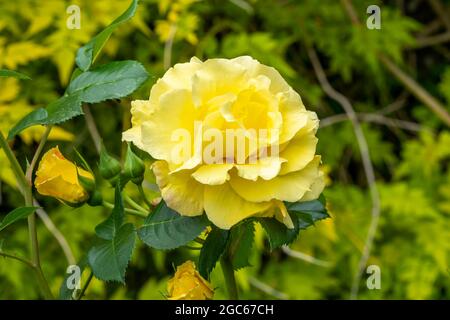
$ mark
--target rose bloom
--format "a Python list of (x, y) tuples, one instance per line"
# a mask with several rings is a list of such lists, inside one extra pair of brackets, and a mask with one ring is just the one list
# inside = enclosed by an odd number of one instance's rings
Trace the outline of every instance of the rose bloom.
[(195, 264), (191, 261), (187, 261), (178, 267), (175, 274), (168, 282), (168, 300), (204, 300), (213, 298), (214, 292), (211, 284), (202, 277), (195, 268)]
[(89, 194), (79, 183), (78, 175), (94, 181), (94, 178), (91, 173), (78, 167), (73, 163), (66, 159), (60, 152), (58, 147), (54, 147), (46, 152), (40, 161), (36, 176), (34, 183), (37, 190), (40, 194), (50, 196), (67, 203), (72, 204), (82, 203), (89, 198)]
[[(324, 187), (324, 178), (320, 167), (320, 156), (315, 155), (317, 142), (316, 133), (319, 123), (316, 113), (306, 110), (298, 93), (294, 91), (274, 68), (265, 66), (247, 55), (232, 59), (211, 59), (203, 62), (196, 58), (187, 63), (176, 64), (152, 87), (149, 100), (132, 101), (132, 128), (123, 133), (123, 140), (130, 141), (156, 159), (152, 166), (162, 197), (170, 208), (186, 216), (196, 216), (206, 212), (210, 221), (220, 228), (227, 229), (244, 219), (253, 216), (274, 217), (292, 229), (293, 224), (283, 202), (309, 201), (318, 198)], [(189, 150), (181, 157), (175, 156), (180, 149), (179, 131), (190, 133)], [(234, 129), (245, 143), (231, 143), (226, 132)], [(214, 130), (209, 137), (201, 136), (202, 140), (198, 141), (199, 123), (203, 132)], [(210, 144), (215, 139), (222, 143), (219, 148), (211, 148)], [(253, 135), (265, 131), (265, 135)]]

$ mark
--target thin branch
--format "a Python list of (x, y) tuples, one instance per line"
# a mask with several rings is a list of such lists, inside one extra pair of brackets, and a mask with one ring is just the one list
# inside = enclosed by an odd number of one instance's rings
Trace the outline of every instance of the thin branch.
[(42, 208), (36, 199), (33, 200), (34, 204), (37, 208), (36, 213), (43, 222), (48, 230), (58, 242), (66, 257), (66, 259), (69, 265), (76, 265), (76, 260), (70, 247), (65, 237), (55, 225), (51, 219), (48, 215)]
[(437, 46), (432, 48), (440, 54), (443, 55), (446, 59), (450, 61), (450, 49), (449, 51), (446, 47), (442, 46)]
[[(27, 217), (30, 243), (31, 260), (39, 287), (45, 299), (53, 299), (53, 295), (44, 274), (43, 274), (40, 263), (38, 241), (36, 229), (36, 215), (33, 213)], [(0, 146), (4, 151), (10, 163), (12, 169), (17, 179), (26, 204), (24, 205), (31, 206), (33, 202), (32, 191), (31, 186), (27, 180), (24, 173), (13, 152), (9, 146), (2, 133), (0, 131)]]
[(409, 94), (407, 91), (403, 91), (398, 97), (395, 101), (383, 108), (378, 111), (377, 110), (377, 114), (384, 115), (388, 115), (386, 114), (392, 113), (399, 110), (404, 107), (405, 107), (407, 99)]
[(347, 13), (347, 14), (352, 22), (352, 24), (359, 24), (359, 19), (357, 14), (353, 6), (349, 0), (341, 0), (341, 2)]
[(232, 262), (231, 261), (228, 250), (221, 256), (220, 260), (220, 264), (225, 282), (228, 294), (228, 298), (231, 300), (238, 300), (239, 296), (237, 284)]
[(88, 105), (84, 104), (83, 107), (84, 115), (86, 122), (87, 127), (93, 141), (96, 149), (99, 154), (100, 154), (101, 146), (101, 137), (97, 128), (95, 121)]
[[(125, 208), (124, 210), (126, 214), (127, 214), (135, 216), (142, 218), (147, 218), (147, 214), (144, 213), (140, 211), (128, 208)], [(113, 209), (114, 207), (114, 205), (113, 204), (106, 201), (103, 201), (102, 205), (107, 208), (109, 209)]]
[(18, 256), (1, 251), (0, 252), (0, 256), (7, 258), (9, 258), (23, 263), (29, 267), (33, 269), (35, 268), (35, 267), (32, 262), (24, 258), (22, 258)]
[[(435, 113), (446, 125), (450, 126), (450, 115), (444, 106), (418, 83), (411, 77), (402, 70), (384, 54), (380, 53), (378, 56), (378, 58), (393, 75), (421, 102)], [(341, 2), (348, 15), (350, 19), (354, 25), (361, 25), (359, 20), (355, 13), (355, 10), (352, 4), (351, 0), (341, 0)]]
[(138, 187), (139, 192), (142, 198), (145, 203), (149, 208), (149, 209), (153, 208), (153, 206), (149, 200), (147, 198), (144, 191), (142, 184), (139, 184)]
[(86, 291), (93, 278), (94, 275), (92, 271), (90, 271), (88, 278), (85, 283), (79, 295), (76, 300), (81, 300), (85, 294)]
[(245, 11), (249, 14), (253, 14), (254, 10), (252, 6), (247, 2), (243, 0), (228, 0), (232, 3), (238, 7)]
[(125, 194), (124, 195), (124, 200), (132, 207), (136, 210), (141, 212), (144, 213), (149, 213), (147, 212), (150, 211), (143, 207), (131, 198), (129, 195)]
[(274, 297), (281, 300), (288, 300), (289, 296), (285, 293), (277, 290), (255, 278), (250, 276), (249, 279), (249, 283), (256, 288), (270, 296)]
[(436, 35), (425, 37), (417, 38), (414, 47), (417, 48), (424, 48), (424, 47), (436, 45), (445, 43), (449, 41), (450, 41), (450, 31), (447, 31), (447, 32)]
[(446, 8), (442, 3), (440, 0), (428, 0), (432, 8), (441, 21), (446, 27), (450, 32), (450, 14)]
[(393, 75), (419, 100), (432, 110), (443, 122), (450, 126), (450, 114), (447, 112), (445, 107), (434, 97), (430, 94), (421, 86), (413, 79), (404, 72), (397, 66), (386, 56), (384, 54), (380, 54), (379, 57), (380, 60)]
[(314, 49), (310, 47), (307, 50), (308, 54), (318, 79), (324, 92), (332, 99), (339, 103), (342, 107), (350, 120), (352, 124), (358, 143), (364, 170), (370, 191), (372, 202), (372, 206), (371, 219), (363, 253), (359, 262), (357, 273), (355, 275), (353, 282), (351, 293), (351, 298), (355, 299), (358, 293), (360, 280), (366, 264), (368, 260), (375, 235), (377, 230), (380, 213), (380, 199), (376, 183), (374, 170), (367, 142), (356, 114), (349, 100), (343, 95), (335, 90), (330, 84)]
[(171, 65), (172, 51), (173, 44), (175, 35), (177, 30), (177, 26), (173, 23), (170, 27), (168, 39), (166, 40), (164, 48), (164, 68), (165, 70), (169, 69)]
[(371, 122), (379, 124), (388, 126), (389, 127), (398, 128), (414, 132), (420, 132), (424, 127), (419, 124), (414, 122), (397, 119), (387, 117), (382, 115), (376, 114), (359, 114), (357, 117), (363, 121)]
[(30, 191), (29, 185), (27, 179), (25, 178), (25, 174), (22, 168), (9, 145), (7, 141), (4, 137), (2, 132), (0, 132), (0, 148), (4, 151), (7, 158), (10, 164), (11, 168), (15, 175), (21, 192), (24, 196)]
[(420, 39), (421, 38), (425, 37), (435, 32), (441, 28), (442, 24), (442, 23), (439, 19), (435, 19), (430, 23), (422, 28), (423, 29), (419, 31), (417, 35)]
[[(414, 132), (420, 132), (423, 128), (420, 124), (413, 122), (391, 118), (379, 114), (373, 113), (357, 113), (357, 118), (362, 122), (370, 122), (395, 128), (398, 128)], [(320, 121), (320, 128), (322, 128), (338, 123), (349, 120), (348, 116), (344, 113), (335, 115), (325, 118)]]
[(329, 267), (333, 264), (331, 262), (315, 258), (315, 257), (305, 254), (305, 253), (290, 249), (288, 246), (284, 245), (283, 247), (282, 245), (282, 251), (289, 256), (294, 258), (299, 259), (312, 264), (323, 267)]

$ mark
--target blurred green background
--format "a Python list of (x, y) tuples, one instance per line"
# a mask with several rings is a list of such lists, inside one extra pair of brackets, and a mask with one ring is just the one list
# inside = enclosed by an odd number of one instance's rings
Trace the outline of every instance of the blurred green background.
[[(265, 64), (275, 67), (301, 95), (307, 108), (316, 112), (323, 121), (319, 133), (318, 153), (322, 154), (328, 182), (325, 194), (332, 217), (301, 233), (291, 249), (308, 256), (307, 261), (292, 256), (281, 250), (270, 252), (263, 232), (258, 228), (252, 259), (253, 267), (238, 272), (238, 280), (244, 299), (345, 299), (349, 297), (352, 282), (365, 242), (371, 215), (371, 201), (354, 132), (340, 105), (326, 96), (319, 83), (305, 48), (314, 46), (332, 86), (349, 98), (361, 122), (368, 142), (381, 199), (381, 217), (369, 263), (381, 267), (381, 290), (368, 290), (364, 283), (368, 275), (363, 274), (359, 299), (450, 299), (450, 132), (446, 124), (385, 68), (378, 55), (382, 53), (440, 102), (450, 113), (450, 1), (415, 0), (377, 1), (353, 0), (354, 12), (363, 25), (353, 25), (344, 1), (330, 0), (160, 0), (141, 0), (136, 16), (113, 34), (97, 63), (123, 59), (134, 59), (143, 63), (152, 76), (151, 80), (130, 98), (95, 105), (90, 108), (107, 149), (119, 157), (122, 153), (121, 132), (129, 126), (130, 100), (148, 98), (150, 87), (167, 67), (195, 56), (201, 59), (250, 55)], [(32, 81), (21, 81), (11, 78), (0, 78), (0, 129), (4, 134), (23, 116), (34, 108), (44, 106), (62, 94), (73, 70), (76, 50), (129, 6), (129, 1), (0, 0), (0, 68), (18, 70), (31, 76)], [(85, 206), (75, 209), (61, 205), (55, 200), (37, 196), (51, 220), (40, 221), (38, 228), (43, 268), (54, 292), (58, 291), (69, 263), (78, 260), (90, 247), (94, 238), (94, 227), (108, 215), (105, 209)], [(166, 252), (153, 250), (140, 243), (128, 268), (126, 286), (94, 280), (87, 292), (87, 299), (163, 299), (168, 278), (173, 274), (173, 267), (189, 259), (196, 259), (196, 252), (183, 249)], [(95, 168), (98, 157), (83, 118), (78, 118), (54, 129), (46, 149), (58, 143), (63, 153), (73, 159), (75, 146)], [(39, 297), (33, 278), (24, 265), (0, 257), (0, 299), (31, 299)], [(1, 209), (0, 218), (13, 208), (21, 205), (21, 198), (4, 154), (0, 151)], [(28, 253), (27, 230), (24, 222), (11, 227), (0, 235), (4, 249), (24, 256)], [(34, 127), (25, 131), (13, 141), (13, 147), (22, 163), (31, 157), (44, 128)], [(378, 4), (382, 13), (381, 30), (368, 30), (365, 25), (367, 5)], [(75, 3), (81, 8), (81, 30), (68, 30), (66, 7)], [(224, 298), (226, 293), (218, 265), (211, 276), (217, 298)], [(52, 230), (52, 222), (69, 245), (64, 253)], [(157, 197), (150, 174), (146, 183), (148, 196)]]

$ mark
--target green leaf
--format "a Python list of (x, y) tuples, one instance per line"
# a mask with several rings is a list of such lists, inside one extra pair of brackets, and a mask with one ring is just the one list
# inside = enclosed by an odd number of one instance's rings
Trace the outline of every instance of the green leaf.
[[(72, 300), (73, 298), (73, 294), (76, 289), (75, 286), (73, 289), (69, 289), (68, 284), (69, 277), (73, 276), (73, 273), (66, 273), (66, 275), (63, 280), (60, 287), (59, 294), (59, 299), (62, 300)], [(87, 265), (88, 261), (87, 260), (87, 256), (83, 256), (83, 258), (78, 262), (76, 266), (80, 269), (80, 278), (82, 274)]]
[(263, 227), (268, 237), (270, 248), (271, 251), (283, 245), (288, 244), (295, 240), (299, 232), (298, 224), (298, 220), (290, 213), (292, 220), (294, 224), (294, 228), (290, 229), (285, 226), (285, 225), (274, 218), (261, 218), (257, 220)]
[(301, 212), (309, 214), (314, 220), (318, 220), (323, 219), (329, 217), (329, 216), (326, 209), (325, 204), (322, 199), (316, 199), (318, 200), (307, 201), (305, 202), (287, 203), (286, 204), (288, 211)]
[(213, 227), (212, 231), (210, 232), (203, 245), (200, 253), (198, 267), (199, 272), (205, 279), (209, 279), (209, 275), (215, 266), (217, 262), (226, 248), (230, 233), (228, 230), (223, 230), (216, 227)]
[(80, 94), (73, 94), (64, 96), (49, 104), (45, 109), (41, 108), (32, 111), (18, 122), (9, 132), (8, 139), (12, 139), (16, 135), (27, 128), (36, 125), (42, 125), (55, 124), (63, 122), (79, 115), (83, 114), (81, 103)]
[(129, 95), (134, 91), (148, 78), (148, 74), (144, 67), (139, 63), (135, 61), (119, 61), (103, 65), (90, 71), (80, 74), (68, 87), (64, 96), (49, 104), (45, 109), (41, 108), (33, 111), (20, 120), (10, 131), (7, 139), (11, 139), (23, 130), (34, 125), (40, 125), (57, 124), (83, 114), (82, 103), (94, 103), (110, 99), (120, 98)]
[(42, 108), (39, 108), (34, 110), (28, 114), (23, 118), (9, 131), (8, 136), (8, 140), (10, 140), (16, 136), (19, 133), (29, 127), (35, 125), (41, 124), (45, 124), (48, 114), (46, 110)]
[(305, 229), (313, 224), (317, 221), (328, 218), (329, 215), (326, 209), (325, 199), (322, 195), (319, 199), (305, 202), (286, 203), (287, 210), (292, 213), (298, 219), (298, 223), (299, 229)]
[(95, 231), (98, 237), (106, 240), (110, 240), (114, 238), (123, 223), (124, 217), (124, 207), (123, 200), (120, 187), (120, 184), (117, 184), (115, 190), (115, 202), (114, 207), (110, 216), (103, 222), (96, 226)]
[(122, 13), (122, 15), (117, 18), (107, 27), (94, 37), (85, 45), (78, 50), (76, 58), (76, 63), (79, 68), (84, 71), (88, 70), (97, 57), (99, 53), (111, 35), (114, 30), (121, 24), (129, 20), (133, 17), (135, 13), (137, 8), (138, 2), (137, 0), (133, 0), (131, 4), (126, 11)]
[(147, 217), (143, 224), (138, 230), (138, 235), (141, 240), (148, 245), (157, 249), (170, 250), (186, 244), (194, 239), (208, 226), (209, 222), (204, 215), (195, 217), (182, 216), (173, 210), (167, 207), (164, 201), (161, 202), (152, 214)]
[(89, 264), (95, 276), (99, 279), (105, 281), (116, 281), (124, 283), (125, 277), (125, 272), (132, 255), (135, 244), (135, 238), (136, 232), (133, 224), (129, 223), (119, 228), (112, 239), (107, 240), (103, 239), (89, 251), (88, 256)]
[(83, 102), (90, 103), (95, 103), (110, 99), (120, 98), (129, 95), (138, 88), (148, 78), (148, 74), (144, 67), (137, 61), (126, 60), (124, 61), (117, 61), (102, 65), (99, 67), (83, 73), (76, 78), (69, 86), (66, 91), (68, 95), (79, 93)]
[(257, 220), (264, 228), (268, 237), (271, 250), (290, 243), (296, 239), (299, 233), (299, 231), (307, 228), (315, 224), (315, 222), (329, 217), (329, 216), (325, 207), (325, 199), (322, 195), (319, 199), (305, 202), (285, 203), (285, 204), (295, 228), (289, 229), (282, 223), (273, 218), (261, 218)]
[(83, 114), (81, 106), (82, 101), (80, 94), (73, 94), (64, 96), (53, 102), (49, 104), (46, 108), (48, 115), (47, 119), (45, 119), (45, 124), (57, 124), (66, 121), (75, 117), (79, 115)]
[(228, 251), (229, 251), (230, 258), (233, 265), (234, 271), (245, 267), (250, 266), (249, 259), (251, 255), (254, 239), (254, 234), (255, 230), (254, 225), (254, 221), (251, 219), (247, 219), (241, 223), (231, 229), (231, 233)]
[(13, 224), (19, 220), (23, 219), (27, 217), (31, 214), (34, 213), (37, 208), (38, 207), (19, 207), (8, 213), (4, 218), (0, 224), (0, 232), (9, 226)]
[(71, 75), (69, 83), (73, 81), (75, 79), (81, 74), (84, 72), (81, 69), (77, 68), (75, 68)]
[(28, 76), (22, 73), (20, 73), (16, 71), (4, 69), (0, 69), (0, 77), (13, 77), (19, 79), (27, 80), (31, 80), (32, 79)]

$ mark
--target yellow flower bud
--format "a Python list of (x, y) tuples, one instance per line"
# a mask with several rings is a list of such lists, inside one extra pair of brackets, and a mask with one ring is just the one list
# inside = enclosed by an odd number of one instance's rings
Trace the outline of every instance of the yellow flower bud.
[(36, 178), (34, 183), (37, 190), (40, 194), (50, 196), (66, 203), (75, 204), (85, 202), (89, 197), (89, 193), (81, 186), (78, 176), (94, 181), (93, 175), (89, 172), (78, 167), (73, 163), (66, 159), (60, 152), (58, 147), (54, 147), (45, 153), (40, 162), (36, 174)]
[(195, 264), (191, 261), (187, 261), (178, 267), (174, 276), (174, 277), (168, 281), (168, 286), (169, 300), (208, 300), (213, 298), (214, 291), (210, 283), (203, 278), (198, 272), (195, 267)]

